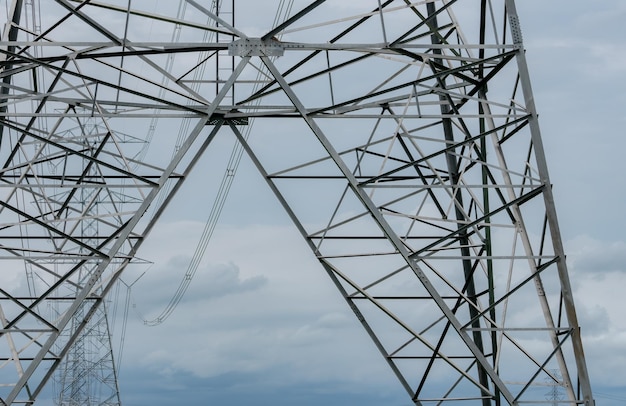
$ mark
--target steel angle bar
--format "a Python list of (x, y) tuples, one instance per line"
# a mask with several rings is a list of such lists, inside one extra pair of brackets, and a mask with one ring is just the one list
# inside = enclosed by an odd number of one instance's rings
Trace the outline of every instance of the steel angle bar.
[[(56, 330), (53, 328), (49, 329), (37, 328), (39, 329), (31, 328), (28, 328), (24, 329), (0, 329), (0, 334), (11, 334), (9, 333), (18, 334), (16, 333), (27, 335), (27, 333), (46, 333)], [(23, 360), (26, 358), (21, 358), (19, 359)]]
[[(433, 11), (429, 11), (427, 16), (425, 16), (418, 10), (413, 6), (409, 8), (421, 19), (421, 22), (413, 27), (404, 34), (397, 39), (392, 45), (403, 42), (411, 33), (416, 31), (420, 28), (424, 26), (428, 26), (431, 31), (431, 35), (438, 36), (439, 27), (437, 27), (436, 19), (438, 15), (444, 12), (454, 4), (458, 0), (452, 0), (444, 3), (442, 7), (438, 9)], [(432, 6), (432, 2), (426, 5), (428, 6)], [(445, 26), (440, 28), (446, 28)]]
[[(399, 268), (395, 270), (391, 271), (386, 275), (374, 281), (373, 281), (366, 285), (361, 287), (365, 292), (370, 289), (396, 275), (403, 271), (408, 269), (409, 267), (408, 265), (404, 265)], [(352, 295), (351, 293), (350, 298), (355, 298), (355, 294), (360, 293), (357, 289)], [(420, 334), (424, 334), (425, 331), (421, 331)], [(441, 316), (444, 317), (446, 316)]]
[[(4, 27), (4, 30), (0, 39), (4, 40), (8, 40), (9, 43), (17, 39), (18, 29), (20, 22), (23, 4), (22, 0), (13, 0), (7, 12), (7, 17), (10, 16), (11, 20), (10, 24), (7, 22)], [(3, 101), (9, 94), (9, 89), (7, 86), (12, 82), (12, 75), (11, 74), (2, 77), (2, 86), (0, 89), (0, 97)], [(4, 66), (8, 59), (4, 51), (5, 47), (0, 45), (0, 64)], [(4, 136), (4, 128), (0, 125), (0, 145), (1, 147)], [(8, 110), (7, 106), (3, 105), (0, 105), (0, 114), (6, 114)], [(10, 44), (6, 46), (6, 53), (12, 53), (15, 47)], [(11, 70), (12, 66), (11, 62), (8, 62), (5, 67)]]
[[(230, 126), (237, 139), (282, 206), (293, 223), (305, 240), (307, 244), (317, 258), (321, 255), (319, 249), (307, 235), (307, 231), (294, 212), (274, 182), (268, 175), (264, 167), (244, 137), (233, 123), (229, 123)], [(392, 361), (385, 348), (369, 323), (355, 304), (351, 300), (348, 293), (331, 267), (324, 261), (320, 260), (320, 262), (333, 283), (339, 291), (373, 342), (388, 364), (392, 371), (408, 394), (412, 395), (412, 388), (398, 368)], [(422, 406), (421, 402), (417, 401), (415, 406)]]
[[(527, 382), (524, 387), (520, 391), (516, 397), (517, 401), (523, 394), (533, 383), (537, 376), (542, 372), (548, 372), (546, 366), (551, 359), (560, 351), (563, 345), (569, 338), (572, 333), (569, 329), (559, 343), (546, 358), (540, 367), (532, 376)], [(549, 375), (556, 381), (556, 378), (550, 373)], [(566, 383), (566, 389), (572, 389), (567, 387), (569, 383)]]
[(310, 3), (303, 9), (286, 20), (265, 34), (260, 38), (263, 40), (267, 40), (273, 38), (286, 28), (293, 24), (300, 19), (325, 2), (327, 0), (317, 0)]
[[(452, 358), (440, 352), (440, 349), (436, 346), (432, 344), (403, 321), (391, 311), (363, 289), (355, 282), (337, 268), (328, 262), (324, 260), (323, 261), (339, 278), (347, 283), (360, 294), (373, 304), (380, 310), (414, 338), (419, 341), (433, 352), (433, 355), (436, 355), (446, 362), (450, 366), (462, 375), (469, 381), (482, 391), (489, 393), (490, 389), (485, 387), (472, 376), (466, 372), (452, 360)], [(449, 318), (445, 315), (448, 320), (448, 324), (450, 322)], [(430, 298), (436, 300), (435, 296)]]
[[(430, 154), (421, 157), (396, 168), (390, 170), (384, 173), (371, 178), (366, 182), (359, 183), (360, 186), (375, 182), (380, 180), (387, 176), (415, 166), (428, 161), (443, 154), (449, 153), (459, 146), (464, 146), (470, 144), (487, 136), (488, 135), (493, 134), (510, 125), (516, 124), (528, 120), (528, 116), (519, 118), (510, 124), (504, 125), (490, 130), (472, 137), (469, 137), (454, 143), (446, 143), (448, 146)], [(403, 117), (406, 118), (406, 116), (394, 116), (393, 118)], [(440, 117), (446, 117), (444, 114)], [(500, 169), (500, 167), (496, 167), (495, 168)], [(437, 172), (434, 169), (433, 172)]]
[[(535, 142), (535, 112), (529, 87), (522, 92), (527, 75), (510, 62), (525, 63), (520, 39), (512, 0), (497, 5), (481, 0), (473, 18), (460, 1), (377, 0), (355, 12), (343, 9), (335, 16), (329, 1), (305, 1), (297, 15), (260, 32), (271, 45), (253, 37), (257, 56), (265, 48), (288, 52), (284, 59), (247, 59), (248, 72), (271, 70), (259, 80), (235, 79), (190, 78), (230, 45), (196, 41), (191, 35), (215, 33), (241, 44), (237, 24), (222, 25), (223, 14), (196, 0), (180, 0), (191, 14), (168, 16), (139, 3), (112, 1), (50, 0), (49, 5), (64, 7), (42, 34), (18, 25), (20, 43), (0, 38), (0, 68), (4, 66), (0, 113), (12, 141), (21, 138), (12, 158), (0, 172), (0, 190), (16, 201), (34, 200), (32, 217), (66, 233), (57, 234), (3, 208), (6, 222), (0, 226), (3, 257), (24, 257), (28, 281), (38, 277), (46, 283), (42, 298), (23, 300), (17, 316), (8, 298), (0, 298), (11, 318), (0, 326), (16, 339), (8, 348), (21, 358), (25, 371), (18, 371), (19, 395), (29, 402), (52, 373), (39, 382), (42, 369), (57, 360), (54, 347), (32, 357), (32, 348), (44, 349), (55, 333), (28, 332), (31, 311), (48, 320), (39, 310), (44, 300), (57, 301), (64, 290), (72, 290), (70, 303), (57, 302), (66, 316), (82, 301), (95, 312), (103, 305), (83, 292), (106, 289), (130, 261), (214, 135), (228, 126), (256, 167), (415, 404), (436, 403), (520, 404), (533, 395), (529, 385), (520, 391), (505, 376), (548, 374), (548, 365), (571, 353), (564, 343), (576, 341), (577, 322), (571, 323), (573, 304), (562, 251), (551, 234), (558, 233), (547, 189), (551, 187), (542, 164), (534, 161), (544, 148)], [(188, 129), (196, 139), (178, 165), (141, 162), (120, 144), (112, 128), (124, 119), (155, 117), (199, 120), (213, 129), (206, 142), (199, 127)], [(289, 137), (285, 159), (265, 162), (265, 146), (249, 143), (233, 121), (257, 118), (299, 125), (303, 132), (274, 131), (273, 135)], [(185, 35), (180, 43), (131, 42), (122, 24), (130, 19), (174, 27)], [(103, 41), (47, 44), (66, 20), (80, 25)], [(72, 126), (74, 120), (83, 126), (93, 119), (107, 128), (98, 137), (84, 140), (94, 148), (82, 148), (78, 139), (59, 131)], [(531, 326), (515, 322), (516, 298), (523, 300), (528, 292), (541, 308)], [(297, 212), (305, 194), (289, 201), (292, 186), (329, 198), (315, 211)], [(236, 81), (238, 100), (232, 92), (209, 104), (199, 87), (234, 86)], [(68, 251), (75, 246), (67, 234), (111, 256), (107, 268), (91, 250)], [(416, 305), (430, 308), (433, 315), (416, 322), (402, 317)], [(438, 365), (453, 373), (441, 388), (428, 386)], [(559, 276), (561, 292), (546, 292), (550, 300), (534, 297), (533, 286), (538, 294)], [(80, 223), (102, 225), (109, 236), (80, 233)], [(172, 60), (176, 53), (187, 59), (178, 73), (158, 61)], [(430, 343), (431, 350), (395, 322), (376, 303)], [(90, 213), (97, 193), (107, 201), (107, 213)], [(57, 167), (65, 159), (78, 166), (47, 176), (46, 165)], [(547, 345), (539, 350), (525, 344), (525, 336), (541, 336)], [(121, 208), (115, 199), (126, 193), (133, 196), (133, 209)], [(70, 323), (59, 319), (67, 327), (56, 338), (78, 340)], [(273, 42), (272, 35), (294, 31), (294, 42)], [(103, 275), (90, 288), (82, 268)], [(20, 228), (37, 233), (20, 248)], [(151, 199), (154, 210), (138, 222), (137, 217)], [(60, 207), (66, 209), (57, 223), (46, 217)], [(366, 79), (351, 87), (341, 76), (356, 78), (359, 73)], [(36, 337), (29, 350), (16, 348), (27, 337)], [(316, 145), (300, 152), (298, 136)], [(32, 77), (38, 84), (29, 90), (19, 85)], [(412, 285), (393, 290), (397, 280), (410, 280)], [(462, 373), (440, 361), (442, 352)], [(27, 368), (29, 362), (44, 363), (36, 373)], [(140, 83), (145, 91), (123, 87), (130, 82)], [(468, 22), (471, 35), (465, 38), (460, 23)], [(509, 365), (510, 356), (522, 360), (523, 367)], [(573, 343), (577, 366), (585, 361)], [(134, 69), (148, 69), (164, 81)], [(48, 91), (49, 82), (60, 75), (60, 81)], [(99, 165), (102, 161), (132, 175)], [(495, 11), (503, 12), (504, 21), (496, 21)], [(96, 77), (101, 70), (116, 78)], [(22, 337), (11, 330), (23, 325)], [(153, 151), (150, 158), (167, 160)], [(453, 11), (464, 13), (458, 23)], [(72, 204), (80, 194), (84, 203)], [(265, 7), (243, 7), (246, 12)]]
[[(66, 59), (63, 64), (59, 69), (53, 80), (48, 88), (47, 92), (50, 93), (56, 86), (61, 79), (62, 74), (69, 63), (69, 59)], [(13, 159), (18, 150), (19, 147), (26, 137), (26, 135), (23, 131), (22, 134), (17, 142), (15, 146), (11, 151), (5, 163), (2, 167), (3, 168), (7, 167), (8, 165)], [(39, 102), (36, 109), (35, 108), (35, 113), (39, 113), (43, 109), (47, 99), (45, 95)], [(24, 130), (25, 131), (29, 131), (36, 121), (36, 117), (32, 117), (29, 121)]]
[[(399, 185), (393, 184), (388, 184), (388, 182), (393, 181), (393, 178), (383, 183), (361, 185), (363, 188), (374, 189), (385, 189), (389, 188), (408, 189), (458, 189), (456, 190), (465, 189), (470, 189), (474, 190), (481, 189), (494, 189), (501, 188), (504, 186), (499, 184), (491, 185), (467, 184), (463, 184), (452, 186), (448, 184), (432, 184), (422, 185), (400, 184)], [(515, 184), (506, 186), (515, 189), (523, 190), (524, 188), (528, 188), (528, 184)], [(297, 179), (308, 178), (304, 176), (302, 177), (294, 176), (290, 177), (286, 176), (272, 176), (272, 178), (285, 179)], [(398, 177), (397, 180), (414, 179), (407, 177)], [(331, 178), (330, 176), (325, 178)]]
[(101, 258), (109, 258), (109, 256), (103, 252), (95, 248), (88, 244), (84, 243), (78, 239), (66, 233), (27, 213), (1, 200), (0, 201), (0, 206), (9, 210), (25, 218), (27, 222), (31, 222), (38, 225), (54, 234), (56, 234), (66, 240), (73, 242), (73, 243), (86, 249)]
[[(75, 330), (57, 356), (52, 359), (52, 366), (46, 370), (46, 372), (33, 391), (28, 390), (32, 399), (36, 399), (39, 394), (44, 388), (46, 384), (54, 373), (74, 343), (81, 334), (83, 330), (87, 327), (87, 322), (104, 302), (103, 298), (110, 290), (114, 285), (117, 278), (112, 278), (109, 284), (102, 290), (102, 295), (94, 300), (88, 301), (83, 298), (80, 302), (84, 305), (86, 303), (90, 304), (89, 308), (84, 320)], [(128, 262), (126, 262), (116, 273), (117, 277)], [(42, 361), (44, 360), (37, 357), (33, 359), (33, 363)], [(49, 341), (45, 343), (47, 347)]]
[[(112, 133), (109, 130), (103, 138), (98, 146), (91, 155), (85, 155), (89, 157), (87, 163), (84, 167), (81, 174), (78, 177), (75, 182), (78, 184), (82, 183), (85, 178), (93, 167), (100, 154), (106, 145), (108, 140), (111, 138)], [(57, 217), (67, 208), (78, 189), (72, 188), (67, 195), (66, 199), (61, 205), (57, 211)]]
[(409, 265), (424, 287), (433, 297), (434, 301), (450, 321), (457, 333), (468, 348), (474, 355), (481, 366), (508, 401), (513, 401), (512, 395), (508, 389), (503, 383), (482, 352), (468, 335), (460, 329), (460, 323), (452, 311), (443, 300), (430, 281), (414, 260), (414, 255), (409, 252), (366, 193), (358, 186), (358, 182), (334, 149), (314, 120), (309, 117), (305, 108), (276, 67), (267, 57), (261, 57), (262, 61), (266, 65), (286, 94), (300, 113), (302, 117), (313, 133), (335, 162), (338, 167), (346, 178), (354, 194), (369, 211), (372, 217), (388, 239)]
[[(45, 144), (53, 146), (72, 155), (79, 157), (87, 161), (92, 162), (102, 167), (105, 167), (119, 173), (122, 176), (140, 181), (150, 187), (154, 187), (158, 185), (158, 183), (129, 171), (123, 169), (118, 166), (109, 163), (105, 161), (100, 160), (93, 156), (70, 148), (62, 144), (34, 133), (3, 121), (0, 121), (5, 126), (23, 134), (24, 137), (28, 136)], [(8, 166), (9, 161), (8, 160), (2, 171), (0, 171), (0, 178), (4, 178), (1, 173), (11, 169), (18, 168), (13, 166)]]
[(526, 202), (539, 195), (545, 189), (543, 186), (539, 186), (529, 192), (504, 205), (493, 210), (491, 212), (472, 221), (458, 229), (453, 231), (448, 235), (411, 254), (410, 257), (415, 259), (419, 258), (422, 253), (429, 250), (434, 247), (449, 239), (451, 239), (458, 234), (468, 229), (484, 223), (486, 219), (491, 217), (495, 214), (508, 209), (511, 207), (518, 206)]
[[(515, 220), (517, 226), (524, 250), (529, 257), (533, 255), (531, 244), (519, 205), (514, 205), (511, 209), (511, 213)], [(543, 293), (544, 289), (540, 274), (536, 274), (536, 276), (533, 280), (537, 291), (537, 296), (543, 312), (544, 318), (548, 327), (554, 328), (554, 322), (547, 299)], [(558, 339), (555, 333), (550, 333), (552, 344), (557, 350), (556, 357), (563, 376), (566, 381), (571, 382), (563, 354), (558, 344)], [(502, 168), (507, 168), (507, 164), (505, 159), (505, 155), (498, 140), (492, 137), (497, 158)], [(559, 264), (564, 264), (562, 246), (560, 251), (555, 246), (555, 256), (557, 260), (557, 269), (559, 269)], [(505, 183), (512, 184), (509, 173), (503, 171), (502, 173)], [(568, 397), (573, 401), (576, 397), (570, 384), (568, 387)], [(528, 105), (531, 113), (529, 117), (529, 122), (532, 136), (532, 132), (533, 110), (532, 105)], [(531, 271), (537, 270), (537, 266), (536, 262), (529, 258), (528, 261)], [(506, 188), (509, 198), (514, 198), (515, 194), (511, 188)], [(542, 151), (539, 150), (535, 152), (535, 157), (538, 162)], [(545, 194), (548, 190), (552, 191), (550, 187), (543, 188), (544, 203), (545, 201)], [(488, 120), (487, 124), (493, 127), (493, 122)], [(487, 105), (482, 107), (489, 112), (489, 106)], [(542, 179), (541, 184), (548, 185)], [(548, 214), (548, 208), (546, 204), (546, 214)], [(535, 137), (532, 137), (534, 144)]]
[[(590, 405), (594, 404), (579, 328), (577, 316), (573, 300), (571, 287), (565, 261), (559, 261), (557, 264), (566, 313), (570, 324), (573, 329), (572, 340), (579, 379), (584, 401)], [(543, 144), (537, 118), (527, 65), (524, 52), (520, 50), (517, 54), (517, 59), (522, 91), (528, 108), (532, 113), (530, 120), (531, 135), (535, 151), (535, 158), (537, 162), (539, 172), (546, 185), (550, 185), (547, 164), (544, 153)], [(551, 187), (546, 187), (543, 194), (551, 232), (552, 244), (557, 256), (564, 258), (564, 251)], [(521, 46), (522, 39), (515, 2), (511, 0), (505, 0), (510, 23), (515, 41)], [(562, 367), (564, 371), (567, 375), (567, 369)], [(570, 396), (574, 394), (570, 390)]]
[[(0, 293), (5, 297), (2, 299), (8, 299), (26, 312), (35, 318), (41, 323), (49, 327), (49, 329), (44, 329), (44, 331), (55, 330), (57, 328), (36, 312), (32, 311), (32, 309), (22, 303), (22, 301), (14, 297), (4, 289), (0, 288)], [(17, 332), (17, 328), (10, 329), (6, 329), (6, 331), (13, 331)], [(0, 336), (5, 332), (0, 331)]]
[[(94, 256), (88, 257), (77, 263), (76, 262), (74, 257), (68, 257), (68, 259), (74, 260), (70, 263), (75, 265), (63, 275), (59, 274), (57, 281), (49, 286), (47, 290), (41, 293), (37, 299), (33, 301), (29, 307), (29, 309), (34, 309), (47, 299), (62, 286), (66, 284), (82, 289), (84, 289), (84, 285), (80, 285), (79, 283), (72, 282), (70, 279), (80, 268), (88, 262), (92, 261)], [(6, 328), (10, 328), (17, 325), (26, 315), (28, 313), (24, 311), (15, 317), (4, 326)], [(87, 296), (81, 298), (74, 297), (73, 301), (88, 300)], [(60, 331), (61, 329), (57, 327), (54, 331)], [(31, 262), (34, 259), (30, 259)]]
[[(479, 314), (474, 317), (479, 318), (485, 318), (487, 313), (495, 308), (504, 301), (511, 297), (511, 295), (523, 287), (529, 282), (532, 281), (545, 270), (549, 268), (552, 265), (558, 262), (561, 259), (558, 257), (553, 257), (553, 259), (539, 266), (526, 278), (522, 281), (518, 282), (515, 287), (507, 292), (501, 297), (492, 303)], [(472, 320), (464, 325), (463, 328), (467, 328), (474, 320), (473, 318)], [(525, 260), (528, 257), (524, 257)]]
[[(231, 31), (214, 26), (211, 26), (203, 24), (199, 24), (170, 16), (152, 13), (146, 11), (118, 6), (108, 3), (104, 3), (96, 1), (89, 1), (89, 6), (116, 11), (123, 13), (128, 13), (135, 16), (144, 17), (151, 20), (167, 22), (173, 24), (188, 27), (219, 33), (232, 35)], [(79, 3), (84, 0), (69, 0), (70, 2)]]
[[(86, 286), (77, 294), (76, 299), (68, 309), (66, 313), (58, 322), (59, 331), (64, 330), (75, 312), (89, 294), (91, 290), (110, 263), (112, 258), (125, 243), (127, 238), (131, 233), (158, 194), (159, 190), (163, 187), (175, 169), (187, 154), (217, 107), (248, 63), (250, 57), (243, 57), (225, 85), (217, 95), (214, 103), (208, 106), (204, 114), (183, 144), (173, 157), (158, 181), (158, 187), (151, 189), (146, 197), (136, 211), (135, 215), (124, 224), (117, 235), (109, 251), (107, 259), (100, 262), (88, 279)], [(34, 360), (17, 382), (14, 389), (10, 393), (5, 401), (10, 404), (19, 396), (23, 387), (28, 383), (44, 356), (53, 346), (59, 333), (55, 333), (50, 336), (42, 346)], [(130, 257), (138, 249), (143, 240), (138, 240), (131, 250)], [(46, 376), (47, 380), (53, 372), (51, 368)], [(41, 382), (42, 387), (45, 382)]]
[[(123, 91), (130, 94), (151, 100), (159, 102), (165, 106), (173, 107), (179, 110), (191, 112), (202, 115), (202, 107), (194, 108), (193, 106), (177, 104), (162, 98), (154, 96), (109, 82), (102, 79), (66, 69), (67, 63), (62, 67), (58, 67), (50, 63), (46, 63), (40, 59), (36, 59), (26, 56), (20, 56), (20, 60), (31, 63), (34, 66), (42, 66), (53, 72), (63, 73), (67, 75), (76, 77), (93, 84), (101, 84), (113, 89)], [(210, 102), (194, 92), (191, 91), (180, 83), (177, 84), (194, 96), (194, 101), (202, 101), (206, 106)], [(158, 71), (162, 71), (162, 68), (143, 56), (142, 60)], [(96, 58), (89, 57), (88, 59), (92, 59), (102, 64), (113, 68), (119, 70), (120, 68), (114, 65), (110, 65)], [(73, 53), (68, 55), (61, 56), (57, 59), (68, 62), (74, 57)], [(167, 90), (184, 97), (188, 97), (186, 93), (179, 92), (173, 89), (167, 88)], [(176, 78), (170, 77), (171, 81), (176, 82)], [(143, 80), (150, 82), (147, 78), (139, 77)], [(152, 83), (156, 86), (163, 87), (157, 83)], [(1, 48), (0, 52), (5, 52)], [(35, 114), (40, 113), (35, 110)], [(195, 52), (198, 50), (191, 50)]]
[[(129, 74), (131, 72), (124, 71), (121, 66), (106, 64), (103, 60), (122, 57), (135, 56), (142, 57), (160, 55), (166, 55), (174, 53), (180, 54), (213, 50), (213, 51), (224, 50), (228, 48), (223, 44), (201, 43), (175, 47), (169, 46), (159, 48), (135, 49), (136, 47), (142, 48), (147, 45), (143, 44), (137, 46), (135, 42), (125, 41), (126, 47), (133, 47), (130, 49), (124, 49), (112, 51), (103, 51), (104, 46), (81, 49), (69, 48), (82, 46), (80, 42), (68, 42), (63, 47), (68, 53), (54, 56), (40, 57), (36, 59), (43, 63), (50, 64), (61, 61), (67, 58), (79, 61), (87, 59), (91, 59)], [(56, 48), (60, 47), (59, 43), (48, 43), (50, 47)], [(114, 48), (122, 46), (117, 44), (108, 44), (108, 47)], [(34, 43), (39, 47), (39, 43)], [(14, 56), (22, 55), (18, 53)], [(21, 67), (22, 72), (25, 67)], [(19, 58), (24, 60), (24, 57)]]
[(249, 38), (248, 36), (236, 28), (226, 21), (222, 19), (217, 15), (193, 0), (183, 0), (185, 1), (214, 21), (228, 30), (227, 34), (234, 35), (243, 39)]
[[(380, 8), (385, 8), (395, 0), (387, 0), (377, 8), (373, 9), (372, 14), (364, 16), (356, 22), (329, 40), (328, 43), (333, 44), (335, 43), (345, 36), (370, 19)], [(312, 53), (296, 63), (286, 70), (283, 74), (285, 77), (289, 75), (305, 64), (323, 51), (324, 50), (317, 50), (312, 52)], [(241, 102), (245, 104), (253, 100), (263, 97), (269, 93), (268, 90), (273, 86), (278, 85), (275, 79)], [(276, 86), (271, 92), (275, 92), (280, 90), (280, 86)]]

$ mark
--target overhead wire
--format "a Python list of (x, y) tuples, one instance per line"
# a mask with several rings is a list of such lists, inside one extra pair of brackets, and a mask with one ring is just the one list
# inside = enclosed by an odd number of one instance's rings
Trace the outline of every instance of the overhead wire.
[[(207, 65), (205, 62), (209, 59), (212, 52), (207, 50), (199, 53), (197, 59), (196, 65), (197, 69), (193, 69), (193, 73), (191, 83), (189, 87), (192, 91), (198, 93), (202, 85), (202, 78), (205, 73)], [(172, 153), (172, 158), (176, 155), (185, 141), (188, 134), (192, 121), (192, 117), (184, 117), (181, 121), (178, 131), (177, 138)], [(154, 210), (161, 206), (164, 200), (169, 194), (173, 185), (169, 182), (165, 184), (158, 197), (155, 205), (153, 205)], [(180, 2), (177, 17), (180, 20), (184, 19), (187, 8), (187, 0)], [(155, 116), (150, 125), (149, 131), (152, 137), (156, 130), (160, 110), (155, 110)], [(173, 70), (176, 53), (173, 53), (168, 56), (166, 70), (169, 74)], [(206, 30), (203, 35), (202, 42), (205, 43), (211, 42), (217, 34), (215, 32)], [(180, 39), (182, 28), (180, 24), (176, 24), (172, 38), (174, 43)], [(218, 11), (224, 0), (212, 0), (210, 9)], [(207, 25), (217, 26), (217, 22), (207, 16)], [(145, 156), (147, 149), (147, 145), (142, 152), (141, 159)], [(192, 105), (193, 101), (189, 100), (187, 104)], [(151, 139), (146, 141), (149, 145)]]
[(593, 391), (594, 397), (595, 397), (607, 399), (611, 400), (615, 400), (619, 401), (626, 402), (626, 398), (625, 396), (621, 396), (614, 394), (610, 394), (601, 392)]
[[(235, 143), (232, 150), (226, 169), (223, 176), (203, 231), (187, 269), (180, 282), (177, 289), (164, 309), (158, 316), (152, 319), (146, 319), (141, 316), (145, 325), (152, 326), (156, 326), (162, 324), (166, 319), (170, 317), (181, 301), (189, 287), (201, 263), (220, 217), (243, 155), (244, 150), (241, 143)], [(273, 22), (273, 26), (277, 26), (288, 19), (292, 11), (294, 0), (281, 0), (278, 6), (276, 14)], [(253, 123), (253, 119), (242, 131), (246, 141), (249, 137)], [(264, 76), (264, 72), (258, 72), (254, 87), (255, 92), (260, 86), (261, 80)], [(178, 142), (182, 142), (180, 136)], [(257, 100), (256, 105), (261, 102)]]
[[(118, 285), (123, 284), (126, 288), (126, 292), (124, 300), (123, 313), (122, 317), (120, 337), (118, 345), (117, 360), (116, 366), (118, 378), (121, 370), (121, 364), (127, 329), (129, 315), (129, 311), (131, 303), (131, 299), (132, 287), (143, 275), (142, 273), (136, 280), (129, 284), (124, 282), (120, 277)], [(117, 298), (115, 302), (119, 301)]]
[[(161, 110), (156, 107), (153, 111), (153, 115), (150, 123), (148, 127), (148, 131), (146, 137), (145, 142), (136, 159), (140, 162), (144, 159), (148, 151), (155, 133), (160, 116)], [(175, 60), (175, 53), (171, 53), (167, 57), (164, 69), (166, 72), (172, 72)], [(158, 98), (162, 99), (165, 96), (166, 88), (170, 80), (165, 74), (161, 81), (161, 87), (158, 94)], [(171, 40), (172, 43), (179, 41), (182, 29), (181, 24), (176, 24), (172, 33)], [(177, 20), (182, 20), (184, 14), (186, 9), (186, 2), (180, 0), (177, 12)]]

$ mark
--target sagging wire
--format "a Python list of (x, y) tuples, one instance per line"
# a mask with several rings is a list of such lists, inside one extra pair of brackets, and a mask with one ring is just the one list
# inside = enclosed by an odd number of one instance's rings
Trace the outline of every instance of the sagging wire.
[[(137, 313), (146, 326), (157, 326), (161, 324), (170, 317), (181, 301), (189, 287), (197, 271), (214, 232), (227, 198), (244, 152), (243, 146), (239, 143), (234, 144), (228, 163), (203, 231), (187, 269), (177, 289), (164, 309), (158, 316), (152, 319), (144, 319), (138, 311)], [(274, 20), (273, 27), (287, 20), (291, 14), (293, 6), (294, 0), (280, 0)], [(249, 138), (254, 120), (251, 120), (248, 125), (241, 128), (245, 141)], [(266, 74), (263, 72), (258, 72), (254, 91), (257, 91), (261, 85), (261, 78)], [(254, 103), (258, 106), (260, 99)], [(136, 304), (132, 307), (136, 308)]]

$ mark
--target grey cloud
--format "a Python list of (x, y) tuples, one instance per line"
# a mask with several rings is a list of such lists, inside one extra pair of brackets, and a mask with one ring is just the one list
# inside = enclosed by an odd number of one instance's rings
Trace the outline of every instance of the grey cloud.
[(626, 272), (626, 242), (622, 241), (615, 241), (609, 242), (597, 240), (586, 236), (581, 236), (568, 243), (567, 252), (569, 252), (568, 261), (573, 272), (578, 273), (584, 273), (590, 275), (600, 276), (608, 272)]
[(175, 295), (184, 278), (193, 278), (191, 286), (184, 296), (185, 302), (202, 301), (211, 300), (230, 295), (235, 295), (259, 289), (266, 285), (269, 280), (264, 276), (260, 275), (248, 277), (242, 277), (239, 267), (233, 263), (212, 264), (201, 267), (192, 276), (189, 270), (190, 258), (182, 256), (172, 257), (164, 266), (159, 266), (147, 273), (139, 282), (137, 288), (133, 289), (133, 293), (137, 293), (134, 298), (138, 305), (153, 308), (164, 305)]
[(579, 323), (588, 335), (598, 336), (599, 335), (605, 334), (610, 330), (611, 322), (607, 309), (598, 305), (590, 306), (584, 306), (584, 301), (577, 304), (577, 312), (579, 320)]
[(205, 298), (215, 298), (231, 294), (235, 294), (258, 289), (266, 284), (268, 280), (265, 276), (256, 276), (244, 279), (241, 278), (239, 268), (233, 264), (222, 264), (214, 267), (208, 271), (207, 278), (209, 283), (203, 291)]

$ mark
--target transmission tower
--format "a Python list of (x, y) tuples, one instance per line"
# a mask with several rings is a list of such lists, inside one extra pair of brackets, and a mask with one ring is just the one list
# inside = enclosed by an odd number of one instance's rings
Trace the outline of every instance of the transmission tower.
[[(117, 406), (121, 405), (116, 366), (113, 355), (111, 313), (111, 300), (104, 300), (89, 319), (85, 328), (75, 340), (58, 368), (55, 383), (55, 403), (60, 406)], [(85, 218), (81, 225), (86, 244), (98, 246), (98, 211), (103, 201), (94, 189), (82, 188), (74, 197), (73, 206), (80, 209)], [(98, 138), (99, 134), (106, 133), (106, 129), (92, 124), (90, 119), (82, 120), (78, 118), (76, 127), (59, 136), (66, 138), (72, 138), (83, 142), (85, 150), (96, 148), (98, 144), (91, 141)], [(75, 325), (67, 330), (66, 334), (76, 329), (85, 319), (84, 308), (80, 308), (74, 315), (71, 324)], [(104, 199), (105, 205), (113, 203), (122, 208), (125, 203), (124, 195), (116, 194)], [(94, 179), (99, 176), (96, 169), (85, 159), (82, 171)], [(90, 269), (80, 269), (79, 280), (90, 276)], [(118, 134), (119, 141), (124, 144), (134, 141)], [(60, 169), (50, 165), (50, 174), (56, 174)], [(57, 199), (67, 198), (65, 191), (61, 191), (62, 196), (56, 196)], [(59, 316), (59, 312), (53, 309), (55, 318)], [(80, 247), (80, 253), (86, 254), (85, 249)]]
[[(566, 393), (559, 404), (592, 406), (593, 401), (533, 97), (514, 0), (338, 1), (296, 1), (292, 17), (276, 25), (262, 2), (240, 0), (237, 4), (237, 27), (213, 11), (207, 1), (183, 0), (188, 11), (177, 17), (174, 1), (155, 11), (151, 2), (42, 0), (41, 34), (33, 37), (24, 23), (22, 0), (10, 1), (1, 49), (2, 99), (0, 103), (1, 146), (0, 255), (8, 275), (24, 273), (15, 260), (31, 265), (27, 277), (37, 289), (3, 283), (0, 289), (0, 317), (3, 329), (0, 399), (6, 404), (32, 404), (126, 268), (133, 265), (140, 247), (201, 156), (218, 136), (234, 136), (265, 180), (415, 405), (459, 403), (493, 405), (545, 403), (545, 395), (535, 384), (553, 381)], [(102, 131), (88, 141), (65, 135), (77, 120), (90, 118)], [(120, 142), (119, 133), (145, 134), (152, 146), (147, 153)], [(99, 198), (96, 212), (77, 199), (84, 188)], [(255, 121), (249, 139), (237, 127)], [(130, 201), (121, 208), (115, 201), (121, 192)], [(51, 164), (63, 169), (52, 175), (48, 169)], [(168, 35), (176, 28), (181, 33), (173, 41)], [(167, 69), (171, 55), (177, 55), (177, 62)]]
[[(563, 395), (560, 390), (559, 383), (554, 381), (548, 380), (547, 384), (550, 388), (549, 392), (546, 395), (546, 399), (550, 401), (553, 406), (558, 406), (563, 399)], [(558, 370), (552, 370), (556, 377), (560, 377)]]

